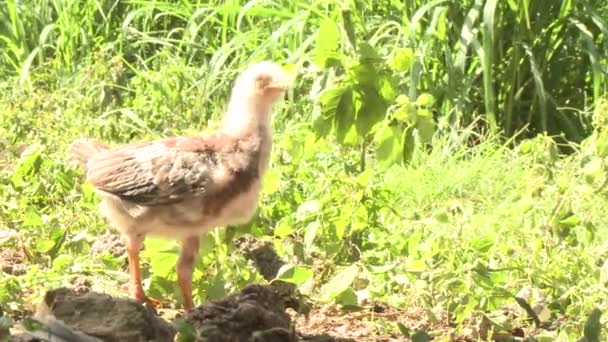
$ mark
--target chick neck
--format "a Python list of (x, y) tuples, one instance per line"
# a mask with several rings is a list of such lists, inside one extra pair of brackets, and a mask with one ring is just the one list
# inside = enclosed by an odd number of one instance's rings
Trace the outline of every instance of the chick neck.
[(262, 175), (268, 167), (272, 145), (271, 133), (271, 121), (272, 101), (267, 101), (269, 99), (252, 97), (239, 98), (233, 95), (223, 120), (221, 131), (226, 135), (236, 139), (242, 147), (258, 155), (257, 164), (259, 174)]
[(226, 135), (237, 137), (259, 133), (270, 135), (271, 125), (272, 103), (258, 96), (248, 97), (243, 97), (233, 94), (222, 122), (222, 129)]

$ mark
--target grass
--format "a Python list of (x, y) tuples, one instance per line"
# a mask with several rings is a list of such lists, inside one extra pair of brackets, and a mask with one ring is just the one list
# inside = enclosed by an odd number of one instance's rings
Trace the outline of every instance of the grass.
[[(195, 275), (195, 300), (201, 303), (263, 280), (234, 249), (231, 240), (245, 233), (273, 241), (276, 250), (299, 270), (292, 279), (318, 304), (333, 303), (348, 311), (370, 298), (413, 313), (422, 322), (430, 322), (428, 333), (448, 342), (451, 333), (487, 340), (495, 333), (512, 332), (517, 326), (545, 341), (572, 341), (585, 335), (592, 342), (592, 318), (593, 309), (608, 307), (608, 223), (606, 219), (606, 101), (606, 44), (605, 5), (591, 1), (562, 1), (538, 17), (541, 1), (457, 1), (355, 2), (348, 13), (338, 2), (251, 2), (221, 1), (202, 3), (90, 1), (80, 8), (61, 1), (33, 1), (28, 6), (11, 0), (0, 6), (0, 74), (0, 232), (9, 233), (1, 242), (0, 305), (4, 314), (17, 320), (28, 314), (47, 289), (87, 281), (94, 289), (123, 296), (117, 289), (125, 282), (124, 257), (93, 246), (108, 228), (97, 212), (97, 197), (83, 180), (81, 172), (67, 161), (66, 148), (73, 139), (86, 136), (116, 144), (207, 130), (222, 112), (233, 77), (248, 61), (270, 58), (289, 64), (298, 75), (297, 83), (275, 114), (275, 146), (258, 216), (250, 225), (216, 232), (205, 243)], [(175, 286), (175, 243), (150, 239), (143, 255), (147, 293), (169, 306), (180, 303)], [(413, 321), (379, 320), (372, 323), (373, 334), (408, 334)], [(560, 135), (570, 154), (543, 133)]]

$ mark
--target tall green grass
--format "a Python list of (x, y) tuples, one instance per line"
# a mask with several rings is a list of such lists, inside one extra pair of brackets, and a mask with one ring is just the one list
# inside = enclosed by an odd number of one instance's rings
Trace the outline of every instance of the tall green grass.
[[(602, 0), (561, 0), (548, 3), (538, 0), (487, 1), (483, 0), (389, 1), (341, 1), (327, 0), (311, 2), (269, 1), (131, 1), (101, 0), (78, 3), (60, 0), (36, 0), (24, 2), (8, 0), (0, 4), (0, 72), (3, 77), (17, 77), (26, 87), (31, 80), (30, 73), (50, 64), (56, 75), (68, 75), (88, 64), (103, 50), (109, 58), (116, 56), (128, 65), (119, 85), (125, 87), (128, 81), (142, 71), (157, 68), (168, 55), (174, 65), (206, 69), (205, 74), (216, 84), (215, 78), (224, 78), (223, 73), (252, 60), (270, 58), (305, 66), (311, 59), (315, 35), (323, 19), (329, 18), (337, 22), (342, 30), (343, 10), (352, 13), (357, 40), (370, 43), (387, 57), (397, 48), (408, 47), (412, 52), (412, 63), (408, 70), (397, 75), (403, 79), (398, 90), (414, 100), (419, 93), (430, 92), (437, 98), (433, 109), (439, 117), (449, 118), (450, 122), (470, 123), (477, 114), (485, 114), (490, 129), (511, 135), (524, 127), (530, 136), (542, 131), (579, 142), (589, 131), (586, 113), (606, 91), (608, 5)], [(304, 85), (323, 74), (305, 67), (300, 69)]]

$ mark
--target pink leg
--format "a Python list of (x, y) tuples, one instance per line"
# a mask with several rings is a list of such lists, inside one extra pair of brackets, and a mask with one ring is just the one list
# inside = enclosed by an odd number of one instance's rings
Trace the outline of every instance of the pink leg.
[(182, 294), (184, 304), (184, 308), (186, 311), (190, 310), (194, 307), (192, 297), (192, 280), (194, 268), (198, 254), (200, 243), (200, 237), (190, 237), (182, 241), (182, 245), (177, 267), (177, 282)]

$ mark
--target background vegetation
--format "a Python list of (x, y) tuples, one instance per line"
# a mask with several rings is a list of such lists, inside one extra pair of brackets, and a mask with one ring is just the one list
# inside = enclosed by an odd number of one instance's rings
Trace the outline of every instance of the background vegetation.
[[(201, 132), (220, 116), (235, 74), (253, 60), (272, 59), (284, 63), (297, 74), (297, 83), (275, 115), (275, 148), (259, 215), (253, 223), (235, 230), (219, 230), (206, 242), (195, 278), (198, 302), (218, 297), (262, 278), (232, 251), (232, 238), (245, 232), (273, 241), (280, 254), (297, 266), (291, 280), (304, 286), (316, 301), (352, 306), (370, 297), (404, 309), (424, 308), (422, 320), (436, 322), (463, 334), (483, 318), (495, 331), (510, 331), (515, 326), (533, 327), (536, 335), (552, 340), (569, 341), (584, 335), (593, 342), (593, 318), (585, 331), (584, 323), (595, 307), (608, 308), (608, 237), (605, 182), (608, 141), (604, 128), (607, 121), (608, 4), (602, 0), (538, 0), (334, 1), (124, 1), (7, 0), (0, 4), (0, 240), (4, 265), (0, 278), (0, 307), (17, 320), (49, 288), (87, 279), (97, 289), (112, 292), (126, 280), (123, 255), (93, 254), (92, 247), (107, 228), (96, 212), (97, 197), (76, 168), (67, 163), (66, 145), (75, 138), (85, 136), (115, 143)], [(169, 304), (178, 301), (174, 285), (175, 243), (151, 240), (145, 245), (146, 283), (150, 295)], [(376, 329), (407, 333), (405, 324), (376, 322)]]

